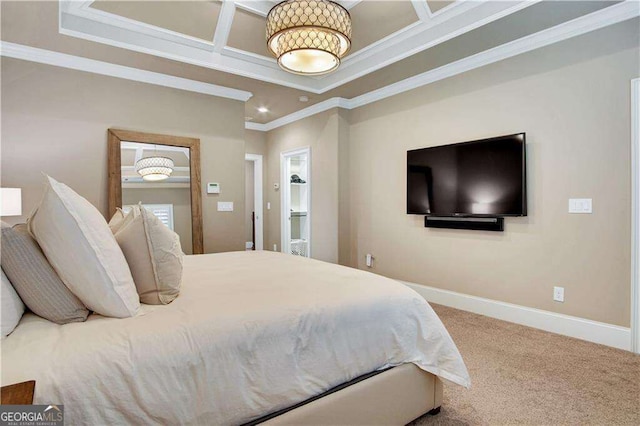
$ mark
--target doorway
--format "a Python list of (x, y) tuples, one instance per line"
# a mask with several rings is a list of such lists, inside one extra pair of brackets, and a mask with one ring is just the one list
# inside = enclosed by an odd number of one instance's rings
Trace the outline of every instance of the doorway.
[(263, 159), (262, 155), (254, 154), (245, 154), (245, 231), (246, 250), (263, 250)]
[(283, 253), (306, 257), (311, 257), (311, 190), (310, 147), (281, 153), (281, 204), (282, 208), (281, 215), (282, 220), (281, 245)]

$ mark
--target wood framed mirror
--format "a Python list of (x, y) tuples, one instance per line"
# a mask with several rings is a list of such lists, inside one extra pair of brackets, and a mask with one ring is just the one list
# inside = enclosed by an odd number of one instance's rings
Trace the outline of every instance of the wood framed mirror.
[[(139, 203), (151, 211), (179, 235), (183, 251), (187, 254), (203, 254), (203, 241), (200, 163), (200, 143), (199, 139), (116, 129), (108, 129), (108, 164), (109, 176), (108, 205), (110, 218), (118, 207), (126, 210)], [(158, 180), (151, 180), (153, 176), (145, 175), (145, 171), (141, 167), (144, 162), (138, 162), (151, 157), (169, 163), (169, 169), (162, 169)]]

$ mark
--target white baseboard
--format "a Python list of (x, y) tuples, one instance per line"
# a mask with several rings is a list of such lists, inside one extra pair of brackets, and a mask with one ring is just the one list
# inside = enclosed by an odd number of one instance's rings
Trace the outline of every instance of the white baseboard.
[(400, 281), (423, 296), (427, 301), (486, 316), (543, 330), (625, 350), (631, 350), (631, 333), (629, 328), (551, 312), (464, 294), (413, 283)]

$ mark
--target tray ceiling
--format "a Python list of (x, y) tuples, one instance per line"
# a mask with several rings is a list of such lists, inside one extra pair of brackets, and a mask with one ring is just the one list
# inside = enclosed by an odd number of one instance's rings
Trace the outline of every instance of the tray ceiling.
[(314, 77), (294, 75), (281, 70), (272, 56), (266, 51), (264, 38), (265, 16), (276, 1), (236, 0), (193, 2), (172, 2), (114, 1), (60, 1), (60, 33), (192, 64), (320, 94), (433, 46), (536, 4), (536, 0), (490, 1), (466, 1), (448, 2), (419, 0), (373, 1), (344, 0), (338, 1), (351, 12), (354, 28), (352, 50), (337, 71), (326, 76)]
[[(315, 110), (357, 99), (357, 105), (392, 86), (411, 87), (412, 78), (429, 74), (424, 80), (436, 81), (450, 75), (448, 69), (460, 70), (472, 69), (487, 61), (475, 57), (499, 58), (506, 51), (508, 57), (527, 50), (532, 45), (527, 38), (536, 37), (536, 46), (541, 47), (556, 41), (546, 42), (547, 34), (561, 34), (557, 41), (638, 16), (638, 2), (586, 1), (461, 1), (454, 2), (416, 1), (341, 1), (349, 9), (354, 22), (354, 47), (337, 72), (321, 77), (303, 77), (283, 72), (267, 53), (264, 40), (265, 15), (275, 2), (242, 0), (226, 1), (97, 1), (93, 2), (1, 2), (3, 56), (27, 59), (46, 63), (222, 96), (244, 97), (247, 120), (255, 124), (279, 122), (279, 118), (304, 110)], [(564, 35), (563, 25), (576, 29)], [(258, 107), (268, 107), (269, 113), (259, 113)], [(304, 103), (297, 100), (302, 94), (310, 99)], [(586, 25), (574, 21), (583, 17), (587, 19)], [(44, 49), (33, 54), (28, 48)], [(52, 59), (52, 53), (64, 55)]]

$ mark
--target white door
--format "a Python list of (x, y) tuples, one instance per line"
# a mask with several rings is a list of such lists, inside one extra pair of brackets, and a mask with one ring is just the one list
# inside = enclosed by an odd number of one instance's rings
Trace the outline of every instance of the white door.
[(282, 221), (282, 237), (281, 246), (284, 253), (306, 257), (310, 257), (311, 247), (311, 193), (310, 152), (309, 147), (282, 153), (281, 158), (281, 171), (282, 209), (281, 213)]

